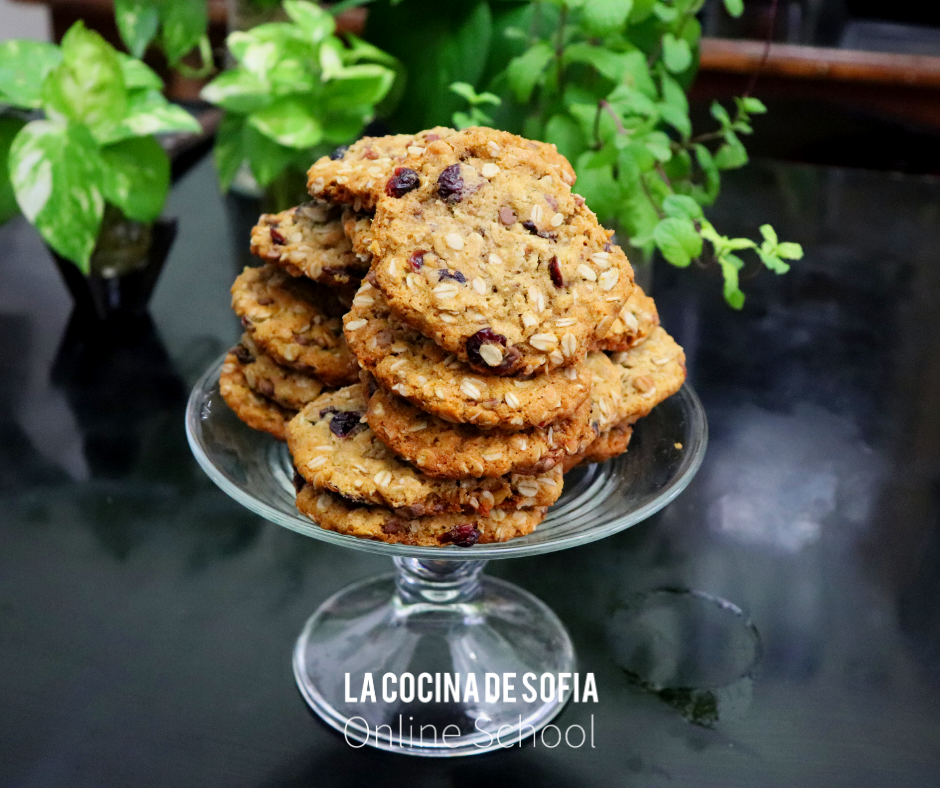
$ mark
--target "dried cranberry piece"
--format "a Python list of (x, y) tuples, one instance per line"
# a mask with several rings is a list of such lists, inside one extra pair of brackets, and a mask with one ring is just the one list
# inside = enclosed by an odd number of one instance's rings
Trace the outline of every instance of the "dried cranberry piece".
[[(469, 362), (473, 365), (491, 374), (500, 375), (509, 375), (517, 370), (522, 361), (522, 354), (514, 347), (507, 347), (508, 340), (505, 336), (501, 335), (489, 328), (484, 328), (477, 332), (468, 339), (465, 346)], [(502, 361), (498, 366), (492, 367), (485, 362), (480, 353), (480, 347), (484, 344), (498, 344), (505, 348)]]
[(409, 265), (413, 271), (417, 271), (424, 265), (424, 257), (427, 252), (424, 250), (416, 250), (410, 255), (408, 262)]
[(254, 362), (254, 358), (249, 350), (243, 344), (238, 344), (232, 351), (240, 363), (244, 365), (250, 364)]
[(385, 188), (386, 194), (391, 197), (400, 198), (417, 187), (419, 184), (419, 178), (417, 172), (413, 169), (402, 167), (395, 168), (394, 174), (388, 181)]
[(447, 279), (453, 280), (459, 283), (466, 283), (466, 277), (461, 272), (456, 270), (452, 271), (447, 269), (444, 269), (440, 271), (439, 270), (438, 281), (443, 281)]
[(505, 226), (509, 226), (515, 223), (517, 217), (514, 211), (509, 206), (505, 206), (500, 209), (498, 214), (500, 222)]
[(557, 236), (553, 233), (539, 230), (538, 228), (532, 220), (527, 220), (522, 223), (524, 228), (533, 235), (547, 239), (554, 240)]
[(240, 320), (243, 327), (247, 329), (252, 327), (251, 326), (251, 322), (248, 318), (243, 316)]
[(298, 473), (295, 468), (293, 479), (293, 485), (296, 493), (300, 493), (306, 483), (305, 479)]
[(604, 246), (604, 251), (608, 253), (612, 251), (612, 245), (610, 241), (607, 241)]
[(330, 422), (330, 431), (335, 435), (341, 438), (346, 438), (366, 427), (361, 423), (362, 413), (355, 411), (340, 411), (335, 414)]
[(444, 169), (439, 176), (437, 182), (438, 195), (447, 202), (459, 202), (463, 197), (465, 189), (465, 184), (460, 172), (460, 167), (459, 163), (455, 163)]
[(426, 143), (430, 143), (441, 139), (440, 135), (434, 133), (426, 135), (425, 140)]
[(396, 519), (391, 519), (382, 524), (382, 531), (386, 534), (396, 534), (405, 530), (406, 526), (404, 522)]
[(273, 382), (269, 380), (258, 380), (256, 382), (259, 393), (272, 399), (275, 393), (275, 388)]
[(268, 305), (273, 304), (275, 299), (271, 296), (263, 295), (256, 298), (257, 303), (264, 306)]
[(285, 245), (287, 242), (283, 235), (279, 231), (272, 226), (270, 229), (270, 235), (272, 242), (277, 245)]
[(347, 145), (341, 145), (336, 148), (330, 155), (331, 160), (338, 160), (342, 158), (348, 150), (349, 146)]
[(564, 287), (565, 285), (563, 276), (557, 256), (554, 256), (549, 263), (549, 269), (551, 280), (556, 287)]
[(461, 547), (472, 547), (478, 542), (481, 536), (481, 532), (471, 523), (466, 523), (454, 527), (449, 531), (439, 536), (439, 542), (443, 544), (448, 543), (452, 543), (456, 546)]

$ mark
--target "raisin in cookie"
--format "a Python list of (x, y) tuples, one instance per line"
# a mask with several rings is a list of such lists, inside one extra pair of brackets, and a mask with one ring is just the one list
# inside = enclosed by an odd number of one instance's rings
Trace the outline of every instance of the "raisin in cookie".
[(344, 231), (341, 208), (322, 203), (310, 202), (276, 214), (263, 214), (251, 234), (251, 252), (261, 259), (278, 265), (294, 276), (302, 276), (327, 285), (357, 284), (368, 269), (368, 263), (355, 254), (352, 243)]
[(476, 544), (501, 542), (531, 533), (545, 517), (548, 508), (540, 507), (510, 511), (495, 508), (484, 514), (455, 513), (404, 517), (386, 508), (374, 506), (362, 506), (336, 495), (317, 490), (306, 484), (297, 495), (296, 503), (298, 510), (323, 528), (356, 537), (386, 542), (416, 546), (447, 546), (470, 547)]
[(620, 419), (630, 419), (634, 421), (647, 415), (655, 406), (674, 394), (680, 389), (686, 378), (685, 355), (683, 350), (662, 327), (656, 327), (647, 339), (641, 344), (628, 351), (613, 354), (610, 359), (618, 368), (620, 375)]
[(622, 250), (610, 242), (610, 233), (599, 225), (596, 218), (540, 154), (516, 143), (515, 135), (489, 130), (471, 129), (428, 145), (420, 154), (411, 155), (386, 184), (386, 194), (379, 199), (372, 227), (373, 270), (379, 288), (386, 294), (391, 310), (408, 324), (478, 370), (500, 375), (541, 373), (581, 362), (593, 341), (606, 335), (633, 290), (633, 272)]
[[(429, 476), (456, 479), (468, 477), (494, 477), (512, 473), (541, 473), (554, 467), (564, 458), (581, 452), (596, 436), (589, 419), (590, 405), (585, 401), (574, 415), (546, 427), (512, 433), (480, 429), (472, 425), (454, 425), (424, 412), (397, 396), (380, 388), (370, 397), (366, 418), (378, 438), (393, 451)], [(543, 478), (540, 483), (554, 485), (554, 479)]]
[(358, 366), (345, 341), (340, 317), (345, 309), (335, 289), (323, 287), (303, 278), (294, 278), (270, 263), (259, 268), (246, 268), (232, 286), (232, 306), (258, 347), (279, 363), (315, 375), (331, 386), (340, 386), (358, 380)]
[(286, 424), (294, 416), (294, 412), (286, 409), (249, 388), (236, 351), (232, 350), (225, 358), (220, 375), (220, 392), (225, 401), (239, 419), (253, 429), (269, 433), (279, 440), (286, 441)]
[(316, 377), (278, 364), (255, 345), (247, 331), (242, 337), (240, 344), (231, 351), (237, 356), (248, 386), (254, 391), (293, 411), (298, 411), (321, 394), (325, 385)]
[(627, 350), (643, 342), (659, 324), (659, 316), (654, 301), (637, 285), (618, 316), (605, 336), (595, 341), (594, 349), (614, 352)]
[(351, 310), (344, 319), (347, 342), (362, 365), (386, 388), (410, 401), (419, 408), (447, 421), (514, 431), (545, 425), (572, 416), (589, 395), (591, 382), (590, 372), (582, 365), (557, 370), (528, 379), (511, 378), (490, 374), (479, 374), (430, 340), (404, 325), (390, 312), (384, 294), (371, 284), (371, 273), (354, 298)]
[[(314, 488), (336, 493), (356, 502), (386, 506), (408, 516), (414, 516), (453, 511), (486, 511), (496, 505), (507, 509), (551, 505), (561, 493), (561, 470), (552, 470), (541, 476), (514, 475), (495, 478), (452, 480), (432, 479), (403, 462), (379, 440), (365, 421), (368, 394), (365, 385), (360, 383), (323, 395), (303, 409), (287, 426), (288, 445), (298, 472)], [(539, 482), (545, 475), (556, 483), (554, 487)]]
[(403, 134), (378, 137), (364, 137), (351, 145), (338, 148), (331, 154), (320, 159), (309, 168), (307, 179), (308, 192), (314, 197), (354, 205), (356, 210), (371, 209), (389, 177), (393, 175), (395, 169), (413, 152), (422, 150), (427, 144), (457, 133), (452, 128), (436, 127), (416, 134)]

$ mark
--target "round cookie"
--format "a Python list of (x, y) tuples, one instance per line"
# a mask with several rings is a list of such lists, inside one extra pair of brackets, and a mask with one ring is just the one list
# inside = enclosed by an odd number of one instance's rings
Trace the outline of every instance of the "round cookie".
[(397, 396), (379, 387), (369, 400), (366, 418), (378, 438), (394, 452), (429, 476), (456, 479), (468, 477), (494, 477), (512, 473), (540, 473), (551, 469), (566, 457), (575, 455), (597, 437), (589, 421), (590, 405), (586, 400), (573, 416), (559, 421), (547, 427), (512, 433), (490, 430), (483, 431), (472, 425), (454, 425), (424, 412)]
[(258, 257), (281, 267), (293, 276), (302, 276), (327, 285), (357, 284), (368, 269), (368, 263), (355, 254), (350, 240), (344, 231), (340, 208), (323, 203), (309, 202), (277, 214), (263, 214), (251, 232), (251, 252)]
[(343, 334), (341, 316), (345, 310), (338, 290), (324, 287), (303, 278), (294, 278), (272, 264), (256, 268), (246, 268), (232, 286), (232, 306), (258, 347), (279, 363), (317, 376), (329, 386), (340, 386), (358, 380), (358, 365), (347, 345)]
[(222, 367), (219, 384), (222, 397), (239, 419), (253, 429), (269, 433), (279, 440), (286, 441), (286, 425), (295, 413), (254, 392), (248, 385), (236, 352), (233, 350), (227, 354)]
[(595, 339), (605, 336), (633, 290), (633, 272), (622, 250), (610, 242), (610, 234), (541, 155), (517, 143), (515, 135), (489, 130), (471, 129), (429, 144), (421, 153), (411, 155), (387, 182), (385, 194), (378, 200), (372, 228), (373, 273), (393, 312), (411, 326), (478, 370), (501, 375), (531, 374), (580, 363)]
[(351, 145), (338, 147), (331, 155), (322, 157), (308, 169), (307, 182), (308, 191), (313, 197), (355, 205), (355, 210), (372, 209), (387, 180), (410, 153), (409, 149), (415, 150), (422, 149), (431, 142), (457, 133), (453, 128), (437, 127), (415, 134), (404, 134), (362, 138)]
[(371, 212), (356, 211), (350, 207), (346, 207), (343, 212), (342, 217), (343, 230), (350, 241), (353, 251), (366, 266), (370, 265), (372, 258), (372, 254), (369, 248), (372, 242), (371, 227), (373, 216)]
[(591, 374), (583, 365), (557, 370), (528, 379), (511, 378), (477, 373), (429, 339), (402, 324), (390, 311), (384, 293), (371, 285), (371, 273), (353, 300), (351, 311), (344, 318), (346, 337), (352, 352), (383, 386), (413, 403), (419, 408), (447, 421), (514, 431), (546, 425), (571, 416), (590, 394)]
[(498, 478), (447, 480), (430, 478), (405, 463), (381, 442), (365, 421), (368, 397), (365, 385), (360, 383), (321, 396), (302, 410), (287, 426), (288, 445), (298, 473), (316, 489), (336, 493), (356, 502), (385, 506), (407, 516), (417, 516), (453, 511), (486, 511), (495, 506), (507, 509), (551, 505), (561, 494), (561, 472), (553, 470), (539, 476), (513, 474)]
[(622, 454), (626, 451), (633, 433), (633, 423), (631, 419), (611, 427), (607, 432), (600, 435), (580, 453), (566, 457), (563, 461), (563, 469), (565, 473), (581, 464), (604, 462)]
[(240, 344), (231, 351), (237, 356), (248, 386), (254, 391), (293, 411), (297, 411), (316, 398), (324, 390), (324, 384), (316, 377), (278, 364), (258, 348), (247, 332), (242, 336)]
[(323, 528), (358, 537), (391, 543), (419, 546), (450, 546), (471, 547), (475, 544), (501, 542), (531, 533), (545, 517), (548, 508), (540, 507), (510, 511), (494, 508), (487, 514), (451, 513), (405, 518), (386, 508), (373, 506), (360, 506), (339, 496), (316, 490), (310, 485), (305, 485), (297, 495), (296, 503), (298, 510)]
[(605, 337), (595, 341), (594, 349), (612, 352), (625, 351), (641, 343), (659, 324), (659, 316), (654, 301), (637, 285)]
[(634, 421), (649, 414), (654, 407), (678, 391), (686, 379), (685, 355), (683, 350), (662, 327), (656, 327), (644, 342), (628, 351), (613, 354), (610, 359), (618, 368), (621, 383), (620, 398), (620, 420), (629, 419)]

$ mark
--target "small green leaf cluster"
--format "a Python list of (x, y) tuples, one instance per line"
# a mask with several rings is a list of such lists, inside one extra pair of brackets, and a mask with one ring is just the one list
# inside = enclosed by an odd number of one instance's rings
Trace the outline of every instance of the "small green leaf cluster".
[(291, 21), (262, 24), (246, 32), (230, 33), (226, 46), (238, 65), (222, 73), (202, 90), (202, 98), (226, 111), (217, 135), (214, 153), (222, 189), (227, 190), (243, 163), (247, 162), (256, 181), (264, 187), (290, 167), (305, 168), (328, 147), (351, 141), (374, 116), (378, 104), (390, 97), (397, 71), (397, 60), (352, 34), (345, 41), (336, 35), (333, 15), (304, 0), (285, 0), (284, 8)]
[(468, 112), (458, 110), (453, 113), (452, 119), (456, 128), (462, 129), (474, 126), (490, 125), (494, 122), (492, 118), (483, 108), (484, 104), (499, 106), (502, 102), (500, 98), (494, 94), (489, 92), (478, 93), (469, 83), (457, 81), (450, 85), (450, 90), (463, 98), (468, 102), (469, 108)]
[[(212, 71), (211, 49), (207, 33), (208, 16), (206, 0), (114, 0), (115, 19), (122, 40), (134, 57), (141, 58), (149, 45), (156, 40), (172, 68), (176, 68), (191, 76), (205, 76)], [(181, 61), (192, 49), (198, 49), (203, 64), (196, 70), (188, 69)]]
[(155, 220), (163, 209), (169, 185), (169, 159), (153, 135), (171, 132), (201, 132), (201, 127), (189, 113), (167, 102), (161, 93), (162, 81), (147, 65), (115, 50), (100, 36), (77, 21), (65, 34), (60, 46), (28, 40), (0, 42), (0, 222), (21, 210), (50, 246), (87, 274), (107, 202), (129, 218), (143, 223)]
[[(628, 236), (629, 243), (647, 256), (657, 250), (671, 263), (681, 267), (702, 256), (708, 243), (724, 277), (726, 301), (739, 309), (745, 300), (737, 282), (742, 260), (733, 252), (751, 248), (766, 267), (780, 274), (787, 269), (783, 259), (798, 259), (802, 253), (797, 244), (764, 243), (761, 247), (746, 238), (730, 239), (718, 234), (701, 213), (719, 195), (721, 171), (741, 167), (749, 160), (740, 136), (752, 133), (751, 117), (767, 110), (756, 97), (736, 98), (734, 117), (717, 101), (711, 109), (719, 128), (694, 136), (685, 92), (695, 75), (701, 31), (696, 15), (706, 0), (546, 0), (531, 3), (525, 26), (508, 27), (503, 35), (526, 45), (489, 84), (490, 89), (501, 94), (515, 107), (523, 135), (555, 143), (576, 167), (579, 191), (603, 221), (614, 223)], [(728, 12), (738, 16), (743, 9), (741, 0), (724, 0)]]

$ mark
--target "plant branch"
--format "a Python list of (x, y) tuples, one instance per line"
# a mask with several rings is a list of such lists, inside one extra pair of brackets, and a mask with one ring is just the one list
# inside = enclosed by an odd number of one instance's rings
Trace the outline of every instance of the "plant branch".
[(617, 128), (618, 135), (619, 134), (627, 136), (630, 132), (624, 127), (620, 118), (606, 99), (601, 99), (598, 103), (599, 110), (598, 115), (598, 127), (599, 125), (600, 110), (606, 111), (613, 119)]
[(758, 66), (752, 73), (748, 84), (743, 96), (748, 98), (756, 86), (757, 81), (760, 74), (763, 70), (769, 55), (773, 37), (776, 19), (778, 4), (778, 0), (772, 0), (770, 12), (770, 19), (764, 48), (761, 60)]

